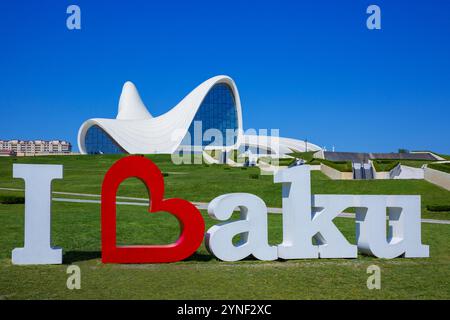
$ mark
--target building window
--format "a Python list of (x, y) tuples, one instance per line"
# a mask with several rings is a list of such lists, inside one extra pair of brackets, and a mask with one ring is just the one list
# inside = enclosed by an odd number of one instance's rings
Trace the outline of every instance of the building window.
[[(227, 137), (227, 129), (231, 129), (235, 131), (238, 129), (238, 123), (235, 98), (231, 88), (226, 84), (221, 83), (213, 86), (202, 102), (188, 130), (189, 135), (184, 138), (182, 144), (185, 145), (197, 145), (201, 141), (201, 146), (209, 146), (207, 145), (222, 146), (224, 145), (229, 146), (235, 144), (238, 138), (234, 135)], [(221, 132), (223, 141), (203, 141), (203, 135), (207, 129), (216, 129)], [(194, 139), (194, 130), (196, 122), (201, 124), (201, 137)], [(190, 135), (190, 141), (188, 138)]]
[(105, 131), (98, 126), (94, 125), (89, 128), (86, 133), (85, 138), (85, 149), (88, 154), (122, 154), (127, 152), (121, 148)]

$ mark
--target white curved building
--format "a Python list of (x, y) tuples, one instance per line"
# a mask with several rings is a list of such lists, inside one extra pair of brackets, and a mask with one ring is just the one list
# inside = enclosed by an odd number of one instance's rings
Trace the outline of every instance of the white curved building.
[(218, 149), (252, 148), (259, 154), (269, 154), (275, 156), (282, 156), (293, 151), (320, 150), (318, 146), (300, 140), (244, 134), (240, 96), (234, 81), (229, 76), (216, 76), (202, 83), (167, 113), (156, 117), (152, 116), (142, 101), (136, 88), (131, 82), (125, 82), (119, 102), (118, 113), (115, 119), (106, 119), (98, 118), (90, 119), (83, 123), (78, 132), (78, 144), (80, 152), (84, 154), (109, 154), (113, 153), (150, 154), (160, 153), (171, 154), (180, 148), (193, 147), (195, 151), (207, 148)]

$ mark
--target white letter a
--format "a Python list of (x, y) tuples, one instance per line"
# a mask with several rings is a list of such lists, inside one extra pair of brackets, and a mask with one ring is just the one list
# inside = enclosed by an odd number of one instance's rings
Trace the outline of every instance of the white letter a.
[(366, 24), (368, 29), (371, 30), (377, 29), (381, 29), (381, 11), (378, 5), (370, 5), (367, 9), (366, 14), (371, 14), (368, 18)]
[(67, 9), (66, 13), (71, 15), (67, 18), (66, 23), (66, 25), (69, 30), (73, 30), (75, 29), (80, 30), (81, 28), (81, 11), (79, 6), (75, 5), (70, 5)]

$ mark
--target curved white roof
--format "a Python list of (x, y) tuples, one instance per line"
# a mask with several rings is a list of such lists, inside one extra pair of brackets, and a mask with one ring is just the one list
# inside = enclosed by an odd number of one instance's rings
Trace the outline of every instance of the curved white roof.
[[(128, 153), (133, 154), (174, 153), (185, 136), (194, 118), (204, 99), (215, 84), (225, 83), (230, 87), (234, 95), (238, 124), (238, 133), (236, 147), (243, 143), (250, 146), (257, 146), (272, 150), (274, 154), (279, 156), (289, 153), (293, 150), (302, 151), (306, 150), (306, 143), (300, 140), (278, 137), (268, 137), (264, 135), (255, 135), (243, 134), (241, 101), (238, 90), (233, 80), (229, 76), (221, 75), (209, 79), (198, 86), (179, 103), (168, 112), (157, 117), (152, 116), (143, 102), (134, 84), (128, 81), (124, 84), (119, 101), (118, 113), (116, 119), (109, 119), (97, 118), (88, 120), (81, 125), (78, 134), (78, 145), (81, 153), (86, 153), (85, 142), (85, 136), (89, 128), (95, 125), (101, 128), (119, 145)], [(317, 145), (308, 143), (308, 151), (322, 150)]]
[(245, 134), (242, 140), (242, 142), (251, 147), (261, 147), (269, 149), (273, 152), (275, 152), (275, 155), (280, 156), (291, 153), (295, 151), (299, 152), (312, 151), (318, 151), (322, 149), (314, 144), (300, 140), (288, 138), (274, 136), (256, 135)]
[[(168, 112), (158, 117), (152, 117), (142, 102), (134, 85), (130, 82), (125, 83), (119, 103), (119, 112), (116, 119), (107, 119), (97, 118), (88, 120), (81, 125), (78, 134), (78, 145), (81, 153), (86, 153), (84, 141), (87, 130), (93, 125), (97, 125), (107, 133), (127, 152), (131, 154), (173, 153), (179, 146), (205, 97), (214, 85), (221, 83), (227, 84), (232, 90), (235, 100), (238, 122), (238, 130), (242, 133), (242, 115), (240, 97), (236, 86), (233, 80), (229, 76), (221, 75), (209, 79), (201, 84), (185, 97), (184, 99)], [(238, 135), (238, 144), (240, 139)]]
[(123, 120), (141, 120), (153, 118), (144, 104), (135, 86), (132, 82), (128, 81), (124, 85), (122, 91), (119, 101), (118, 113), (116, 119)]

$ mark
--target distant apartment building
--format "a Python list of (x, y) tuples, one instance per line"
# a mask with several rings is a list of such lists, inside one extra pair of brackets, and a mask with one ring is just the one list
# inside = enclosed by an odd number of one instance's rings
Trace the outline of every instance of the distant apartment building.
[(69, 154), (72, 150), (72, 146), (69, 142), (61, 140), (51, 140), (53, 141), (37, 140), (28, 141), (22, 140), (0, 140), (0, 155), (14, 155), (23, 156), (34, 155), (57, 154)]

